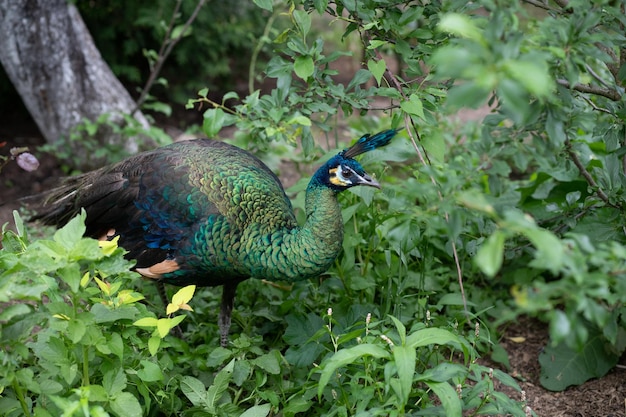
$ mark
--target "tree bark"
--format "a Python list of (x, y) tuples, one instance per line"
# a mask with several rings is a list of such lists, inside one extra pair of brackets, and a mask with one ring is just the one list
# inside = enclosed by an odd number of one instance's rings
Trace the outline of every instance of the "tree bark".
[[(75, 127), (86, 119), (94, 121), (103, 114), (108, 114), (110, 122), (124, 124), (123, 114), (130, 114), (135, 102), (101, 57), (76, 7), (65, 0), (0, 0), (0, 61), (34, 120), (48, 143), (54, 143), (63, 137), (67, 138)], [(101, 144), (121, 144), (127, 152), (133, 153), (138, 150), (138, 139), (125, 137), (105, 124), (97, 129), (96, 140)], [(142, 113), (136, 112), (134, 117), (142, 127), (149, 127), (148, 123)]]

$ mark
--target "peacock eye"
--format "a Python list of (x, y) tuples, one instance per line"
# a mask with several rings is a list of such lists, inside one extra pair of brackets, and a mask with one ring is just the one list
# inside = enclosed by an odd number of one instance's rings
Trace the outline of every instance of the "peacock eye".
[(348, 178), (352, 176), (352, 171), (348, 170), (344, 170), (346, 169), (342, 170), (342, 175), (344, 178)]

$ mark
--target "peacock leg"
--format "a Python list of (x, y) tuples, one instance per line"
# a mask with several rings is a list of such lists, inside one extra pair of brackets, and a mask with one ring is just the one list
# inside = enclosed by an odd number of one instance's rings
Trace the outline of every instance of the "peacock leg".
[(235, 283), (224, 284), (223, 289), (220, 312), (218, 320), (218, 324), (220, 329), (220, 346), (225, 347), (228, 345), (229, 331), (231, 324), (231, 315), (238, 282), (233, 282)]

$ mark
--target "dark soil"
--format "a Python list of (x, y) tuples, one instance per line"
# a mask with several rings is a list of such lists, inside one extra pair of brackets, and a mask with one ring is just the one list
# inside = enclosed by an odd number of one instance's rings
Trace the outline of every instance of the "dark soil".
[[(579, 387), (572, 387), (562, 392), (551, 392), (542, 388), (539, 382), (540, 368), (538, 361), (539, 354), (548, 342), (548, 331), (545, 325), (535, 320), (525, 318), (503, 330), (502, 343), (509, 355), (511, 368), (508, 372), (517, 379), (525, 394), (527, 404), (539, 417), (626, 417), (626, 358), (623, 358), (619, 365), (602, 378), (589, 381)], [(0, 155), (9, 155), (10, 148), (15, 147), (28, 146), (39, 159), (41, 164), (38, 170), (31, 172), (22, 171), (13, 160), (9, 162), (0, 170), (0, 225), (12, 221), (12, 211), (20, 206), (16, 199), (43, 191), (57, 182), (62, 173), (57, 162), (53, 156), (38, 152), (37, 148), (43, 143), (42, 137), (31, 121), (18, 119), (17, 123), (5, 124), (0, 127), (0, 143), (7, 142), (0, 149)], [(506, 392), (514, 399), (520, 398), (518, 393), (506, 390), (506, 387), (495, 387)]]

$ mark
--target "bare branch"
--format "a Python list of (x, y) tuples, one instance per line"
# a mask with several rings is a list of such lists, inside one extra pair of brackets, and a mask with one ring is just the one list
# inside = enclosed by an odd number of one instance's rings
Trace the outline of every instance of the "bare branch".
[(176, 44), (182, 39), (192, 23), (196, 18), (198, 13), (207, 0), (199, 0), (194, 10), (185, 23), (182, 29), (176, 38), (170, 38), (180, 7), (182, 0), (178, 0), (173, 13), (166, 32), (163, 44), (161, 46), (156, 62), (144, 87), (141, 92), (140, 96), (136, 103), (136, 105), (131, 114), (134, 114), (143, 104), (147, 98), (149, 92), (157, 78), (164, 63)]
[(618, 101), (621, 100), (621, 95), (618, 91), (611, 89), (606, 89), (594, 86), (583, 84), (576, 84), (572, 87), (568, 81), (563, 79), (558, 79), (557, 82), (558, 84), (571, 89), (584, 93), (588, 93), (602, 96), (610, 99), (614, 101)]
[(561, 13), (562, 11), (555, 8), (551, 6), (546, 3), (541, 2), (537, 0), (522, 0), (523, 2), (542, 9), (555, 12)]
[(589, 64), (585, 64), (586, 69), (589, 73), (591, 75), (600, 83), (608, 89), (613, 89), (613, 86), (612, 86), (598, 75)]
[(572, 161), (578, 169), (580, 173), (585, 179), (588, 183), (595, 191), (599, 198), (603, 201), (608, 205), (615, 208), (620, 208), (620, 207), (610, 202), (609, 198), (604, 191), (600, 188), (591, 175), (586, 169), (580, 160), (577, 154), (573, 151), (570, 140), (566, 138), (565, 143), (565, 149)]

